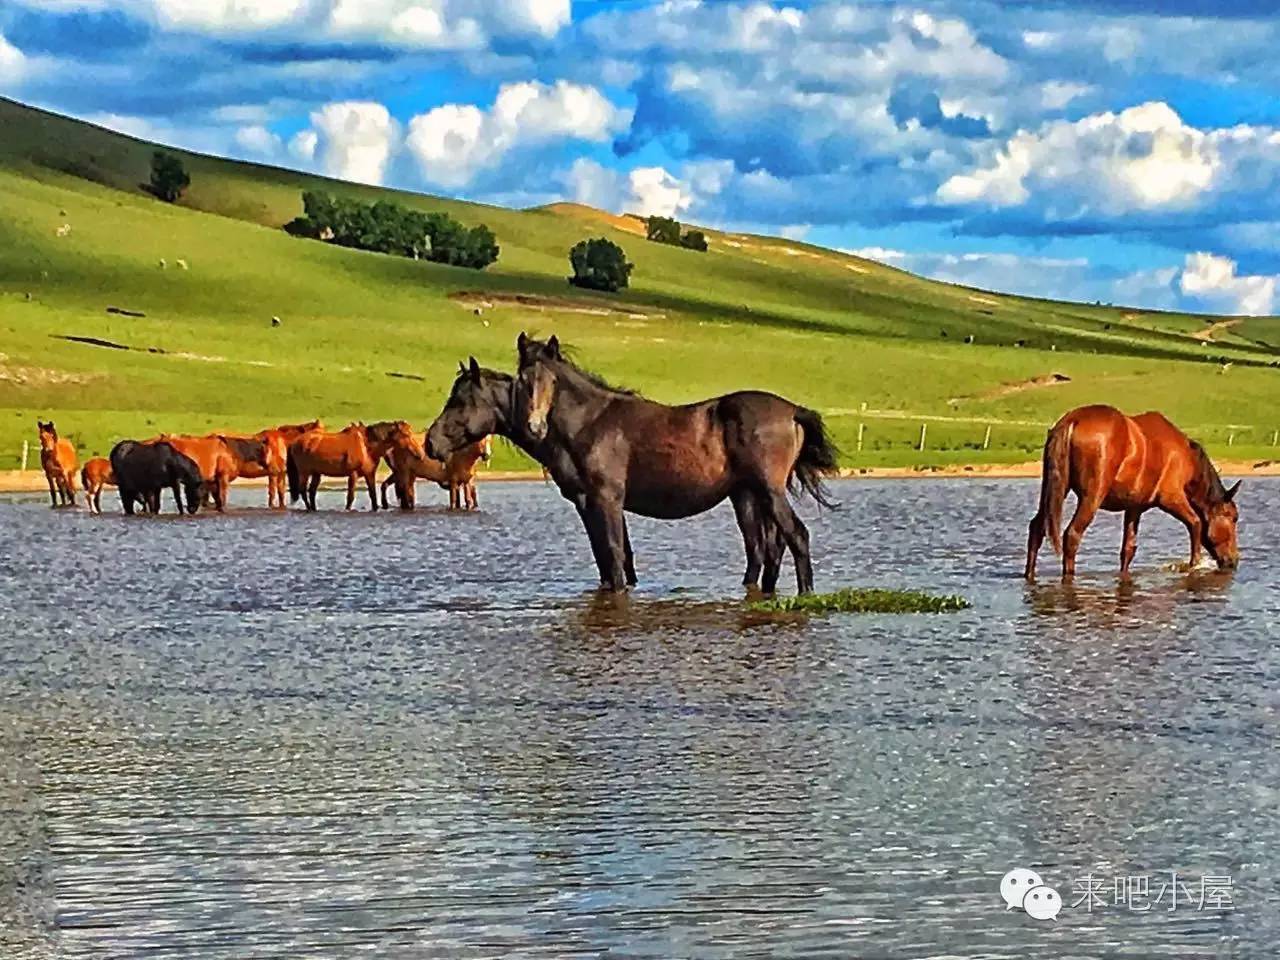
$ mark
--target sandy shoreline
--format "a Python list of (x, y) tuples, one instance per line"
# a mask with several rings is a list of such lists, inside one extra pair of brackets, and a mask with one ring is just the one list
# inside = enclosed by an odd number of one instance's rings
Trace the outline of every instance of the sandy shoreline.
[[(1040, 477), (1040, 460), (1006, 464), (961, 464), (931, 467), (888, 467), (844, 468), (838, 473), (841, 479), (1028, 479)], [(40, 470), (0, 470), (0, 493), (20, 493), (47, 492), (47, 481)], [(1221, 460), (1217, 464), (1223, 476), (1238, 477), (1280, 476), (1280, 460)], [(481, 471), (477, 479), (481, 482), (508, 481), (546, 481), (541, 471), (493, 471)], [(266, 487), (265, 479), (240, 479), (235, 485), (242, 487)], [(328, 480), (322, 485), (327, 489), (339, 489), (345, 486), (344, 481)]]

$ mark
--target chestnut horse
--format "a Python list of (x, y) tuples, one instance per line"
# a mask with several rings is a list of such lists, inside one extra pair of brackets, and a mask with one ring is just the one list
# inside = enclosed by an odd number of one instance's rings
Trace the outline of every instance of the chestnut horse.
[[(1050, 430), (1044, 450), (1039, 510), (1030, 522), (1025, 579), (1035, 579), (1036, 557), (1046, 535), (1063, 559), (1063, 579), (1074, 577), (1077, 553), (1083, 534), (1099, 509), (1124, 513), (1124, 534), (1120, 560), (1122, 576), (1127, 574), (1134, 555), (1140, 518), (1144, 512), (1156, 506), (1184, 523), (1190, 538), (1190, 567), (1198, 564), (1202, 545), (1222, 569), (1235, 569), (1239, 559), (1237, 536), (1238, 511), (1234, 499), (1241, 483), (1227, 489), (1202, 446), (1190, 440), (1163, 415), (1151, 411), (1132, 418), (1109, 406), (1091, 405), (1071, 410)], [(1062, 506), (1069, 490), (1077, 496), (1076, 512), (1062, 534)]]
[(405, 450), (392, 450), (385, 459), (393, 473), (381, 485), (382, 508), (388, 509), (387, 488), (394, 483), (402, 509), (412, 510), (416, 504), (416, 479), (423, 479), (437, 483), (441, 488), (449, 490), (449, 509), (475, 510), (478, 506), (475, 479), (481, 461), (487, 462), (492, 456), (492, 435), (487, 435), (480, 440), (454, 452), (444, 462), (428, 457), (417, 458)]
[(67, 439), (59, 438), (53, 421), (46, 422), (38, 421), (41, 466), (46, 477), (53, 506), (68, 505), (75, 505), (75, 489), (74, 482), (77, 465), (77, 459), (74, 445)]
[(381, 422), (369, 425), (352, 424), (337, 434), (315, 430), (303, 433), (289, 447), (287, 459), (287, 474), (290, 497), (295, 503), (301, 496), (308, 511), (316, 510), (316, 494), (322, 476), (346, 477), (348, 482), (346, 507), (349, 511), (354, 503), (357, 478), (363, 477), (367, 486), (372, 510), (376, 511), (379, 507), (376, 491), (376, 472), (380, 460), (391, 450), (405, 450), (418, 457), (423, 456), (422, 447), (406, 420)]
[[(785, 544), (795, 561), (798, 592), (812, 592), (813, 580), (808, 531), (788, 501), (788, 489), (797, 486), (828, 507), (821, 479), (836, 469), (836, 453), (818, 413), (766, 392), (744, 391), (682, 406), (667, 406), (611, 386), (565, 359), (554, 336), (544, 343), (521, 336), (517, 342), (520, 366), (511, 397), (517, 429), (538, 444), (538, 459), (556, 476), (559, 457), (572, 463), (574, 490), (561, 492), (582, 497), (581, 516), (605, 586), (618, 592), (634, 582), (633, 564), (629, 563), (624, 510), (662, 519), (679, 519), (707, 511), (728, 497), (733, 502), (749, 559), (744, 583), (753, 586), (764, 568), (764, 591), (773, 592)], [(454, 392), (428, 433), (428, 451), (438, 458), (476, 438), (476, 425), (494, 418), (491, 411), (467, 409), (457, 382)], [(481, 373), (473, 358), (463, 377), (480, 383)]]
[(91, 513), (101, 514), (100, 498), (104, 486), (116, 486), (116, 481), (109, 458), (95, 457), (87, 461), (83, 467), (80, 474), (87, 507)]
[[(240, 456), (231, 449), (229, 440), (221, 435), (198, 437), (161, 434), (158, 440), (168, 443), (178, 452), (196, 463), (203, 481), (205, 496), (211, 499), (217, 512), (225, 512), (229, 486), (239, 475)], [(251, 443), (255, 449), (241, 451), (246, 459), (252, 459), (261, 464), (265, 464), (266, 455), (264, 445), (258, 441), (236, 441), (243, 443)]]

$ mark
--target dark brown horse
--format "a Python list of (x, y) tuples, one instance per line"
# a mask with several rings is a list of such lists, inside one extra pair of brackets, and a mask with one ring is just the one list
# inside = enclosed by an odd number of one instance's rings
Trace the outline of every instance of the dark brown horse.
[[(1135, 552), (1139, 521), (1144, 512), (1156, 506), (1183, 522), (1190, 536), (1190, 567), (1198, 564), (1202, 545), (1223, 570), (1238, 566), (1237, 532), (1238, 512), (1234, 499), (1241, 483), (1226, 489), (1206, 452), (1159, 413), (1149, 412), (1132, 418), (1109, 406), (1093, 405), (1075, 409), (1062, 417), (1049, 433), (1043, 454), (1043, 471), (1039, 510), (1030, 523), (1025, 578), (1035, 580), (1036, 556), (1046, 535), (1063, 559), (1063, 578), (1073, 577), (1081, 537), (1099, 509), (1125, 513), (1120, 573), (1127, 574)], [(1063, 535), (1062, 506), (1068, 492), (1076, 493), (1077, 508)]]
[[(511, 396), (517, 431), (538, 445), (538, 459), (557, 477), (559, 461), (568, 461), (583, 506), (580, 512), (605, 587), (620, 591), (634, 581), (623, 511), (665, 519), (689, 518), (729, 498), (734, 505), (747, 553), (746, 585), (756, 585), (763, 567), (765, 592), (774, 590), (785, 544), (795, 560), (798, 591), (810, 592), (813, 584), (808, 531), (787, 500), (788, 487), (796, 485), (827, 506), (821, 478), (835, 469), (835, 453), (818, 414), (772, 394), (747, 390), (684, 406), (667, 406), (611, 386), (565, 359), (554, 336), (544, 343), (521, 335), (517, 343), (521, 366)], [(428, 433), (429, 452), (438, 458), (479, 437), (470, 433), (476, 418), (458, 405), (457, 383), (454, 394)], [(479, 369), (473, 358), (464, 378), (479, 379)]]

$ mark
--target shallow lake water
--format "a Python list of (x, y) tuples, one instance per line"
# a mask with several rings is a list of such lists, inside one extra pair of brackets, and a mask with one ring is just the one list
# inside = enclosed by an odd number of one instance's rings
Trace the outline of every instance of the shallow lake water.
[[(52, 510), (37, 496), (0, 502), (0, 957), (386, 957), (1272, 957), (1280, 937), (1280, 652), (1280, 482), (1248, 479), (1241, 493), (1243, 566), (1234, 576), (1166, 570), (1186, 549), (1182, 527), (1154, 513), (1145, 521), (1133, 581), (1116, 579), (1120, 518), (1104, 514), (1086, 537), (1081, 576), (1070, 589), (1053, 580), (1055, 559), (1046, 548), (1041, 586), (1017, 579), (1036, 483), (974, 480), (835, 483), (839, 512), (807, 507), (819, 590), (848, 585), (912, 586), (967, 595), (974, 609), (945, 616), (762, 618), (742, 609), (742, 549), (727, 505), (688, 523), (630, 520), (642, 586), (625, 600), (593, 593), (594, 568), (572, 509), (543, 484), (483, 484), (480, 513), (341, 514), (339, 494), (323, 494), (321, 514), (257, 510), (263, 490), (237, 490), (230, 515), (153, 519)], [(1038, 920), (1001, 900), (1002, 875), (1030, 867), (1063, 899), (1057, 920)]]

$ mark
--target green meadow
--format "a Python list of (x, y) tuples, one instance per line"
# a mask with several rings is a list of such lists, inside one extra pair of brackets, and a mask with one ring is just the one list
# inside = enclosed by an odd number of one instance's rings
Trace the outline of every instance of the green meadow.
[[(335, 427), (357, 419), (407, 418), (421, 429), (438, 413), (460, 360), (473, 354), (486, 366), (511, 370), (517, 333), (559, 334), (585, 366), (661, 401), (677, 403), (745, 387), (771, 390), (825, 413), (848, 467), (1023, 461), (1037, 456), (1047, 426), (1072, 405), (1107, 401), (1131, 412), (1160, 408), (1222, 458), (1280, 457), (1280, 319), (1247, 319), (1205, 332), (1217, 318), (1035, 300), (928, 281), (875, 262), (787, 240), (708, 231), (709, 253), (647, 243), (637, 221), (570, 204), (518, 211), (342, 183), (271, 168), (181, 153), (193, 184), (178, 205), (164, 204), (144, 192), (153, 145), (0, 99), (0, 470), (17, 467), (24, 438), (34, 445), (36, 417), (52, 417), (85, 455), (105, 454), (119, 438), (168, 431), (244, 430), (320, 416)], [(482, 272), (345, 249), (288, 236), (280, 227), (299, 214), (305, 188), (444, 211), (468, 226), (484, 222), (497, 234), (501, 259)], [(622, 245), (636, 265), (630, 290), (598, 296), (567, 285), (567, 253), (574, 242), (603, 235)], [(517, 451), (502, 446), (496, 467), (527, 466)]]

